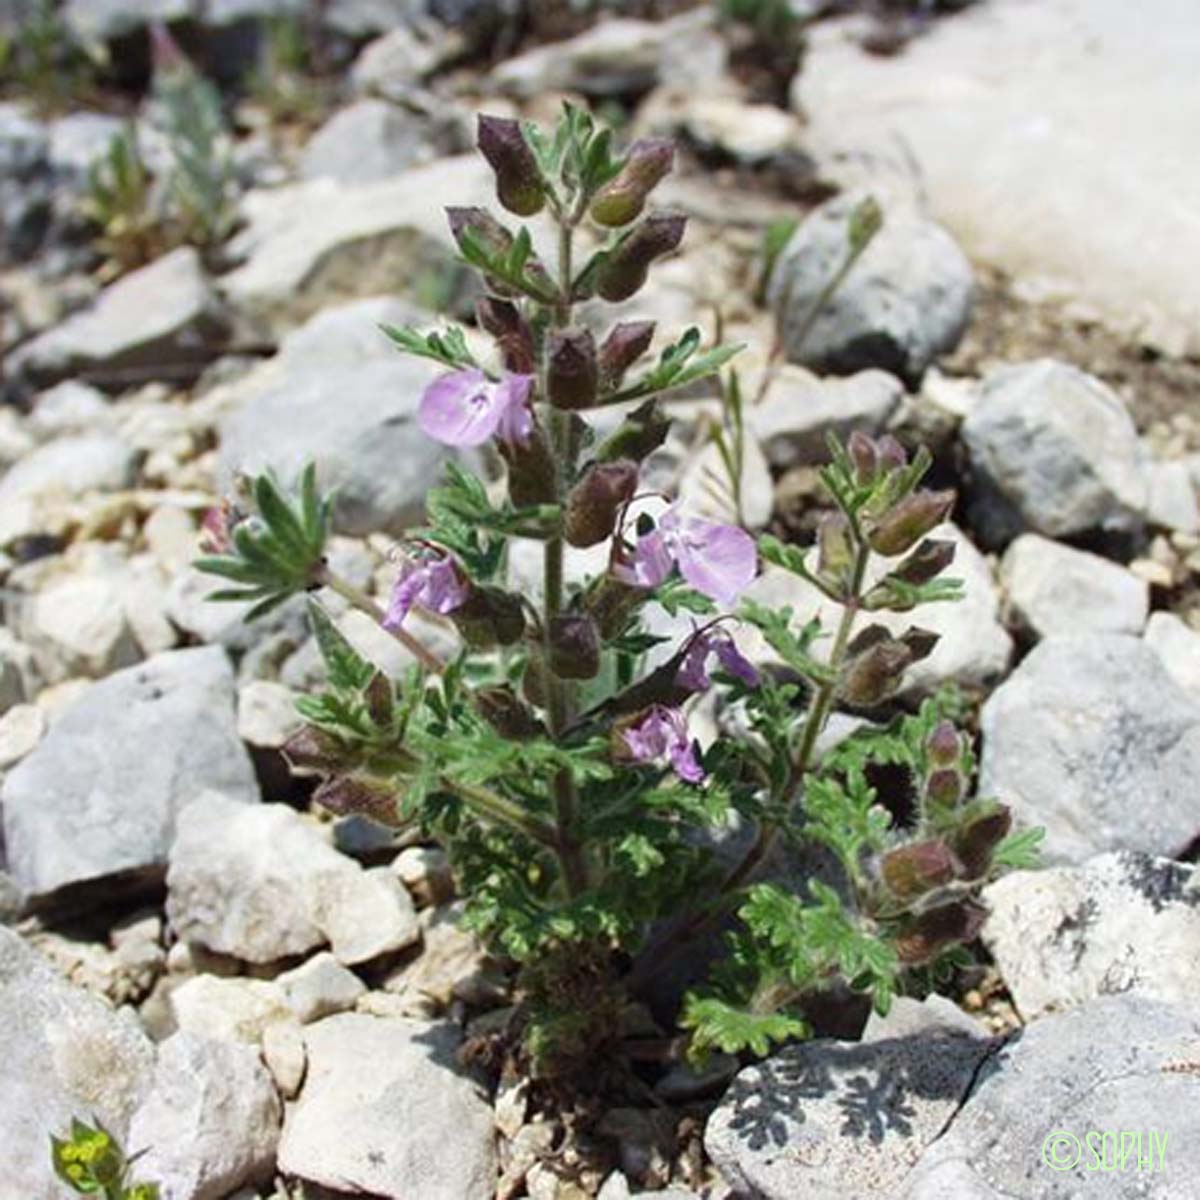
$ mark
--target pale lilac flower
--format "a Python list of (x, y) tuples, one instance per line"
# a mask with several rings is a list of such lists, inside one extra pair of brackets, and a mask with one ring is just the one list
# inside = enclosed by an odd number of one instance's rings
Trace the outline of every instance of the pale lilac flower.
[(732, 636), (726, 631), (717, 627), (712, 627), (695, 635), (676, 676), (676, 683), (690, 692), (706, 691), (712, 683), (707, 668), (708, 658), (715, 653), (722, 668), (751, 688), (758, 686), (760, 679), (758, 671), (740, 652)]
[(694, 745), (688, 734), (685, 718), (680, 709), (654, 704), (632, 725), (622, 735), (631, 757), (638, 762), (651, 762), (666, 755), (678, 776), (687, 782), (700, 783), (705, 777), (705, 773), (696, 756)]
[(468, 598), (470, 586), (453, 559), (439, 552), (431, 552), (408, 560), (395, 581), (386, 614), (382, 623), (384, 628), (393, 631), (399, 629), (413, 606), (418, 605), (438, 614), (445, 615), (460, 607)]
[(673, 505), (661, 517), (655, 530), (640, 537), (631, 560), (617, 565), (614, 573), (624, 582), (641, 587), (655, 587), (667, 578), (673, 565), (677, 565), (685, 581), (702, 593), (725, 605), (731, 605), (756, 576), (757, 556), (754, 541), (745, 531), (737, 527), (681, 515)]
[(506, 374), (499, 382), (490, 381), (482, 370), (474, 367), (444, 374), (432, 382), (422, 395), (418, 415), (419, 423), (426, 434), (438, 441), (456, 447), (480, 446), (495, 434), (506, 441), (524, 444), (532, 433), (533, 419), (528, 400), (534, 377), (527, 375)]

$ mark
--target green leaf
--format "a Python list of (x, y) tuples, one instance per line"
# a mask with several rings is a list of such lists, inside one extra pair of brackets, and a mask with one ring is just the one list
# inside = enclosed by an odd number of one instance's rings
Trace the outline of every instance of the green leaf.
[(759, 1013), (735, 1006), (715, 997), (704, 997), (688, 994), (680, 1021), (681, 1026), (692, 1031), (689, 1055), (699, 1058), (714, 1048), (730, 1055), (749, 1051), (760, 1058), (769, 1054), (773, 1045), (810, 1036), (810, 1028), (801, 1018), (784, 1013)]
[(993, 853), (992, 864), (1020, 870), (1035, 869), (1042, 865), (1041, 845), (1046, 837), (1045, 828), (1035, 827), (1012, 832), (1002, 840)]
[(317, 601), (309, 599), (309, 617), (318, 646), (328, 669), (330, 682), (334, 688), (361, 691), (367, 687), (376, 673), (376, 667), (361, 657), (337, 627), (324, 609)]

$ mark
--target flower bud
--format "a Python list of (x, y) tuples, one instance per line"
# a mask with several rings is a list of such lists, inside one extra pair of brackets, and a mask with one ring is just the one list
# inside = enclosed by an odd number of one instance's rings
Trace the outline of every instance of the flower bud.
[(543, 431), (536, 425), (526, 442), (499, 440), (496, 445), (508, 468), (508, 489), (511, 502), (518, 508), (557, 503), (557, 469), (553, 454)]
[(346, 765), (352, 757), (352, 752), (342, 741), (333, 734), (314, 726), (305, 725), (287, 739), (282, 746), (281, 751), (292, 770), (329, 772)]
[(525, 615), (520, 599), (493, 586), (473, 586), (465, 602), (448, 615), (467, 644), (476, 649), (488, 649), (496, 644), (507, 645), (515, 643), (523, 636), (525, 628)]
[(620, 227), (628, 224), (639, 216), (651, 191), (672, 169), (674, 157), (674, 143), (664, 139), (639, 139), (632, 146), (624, 164), (616, 177), (599, 189), (591, 203), (590, 214), (597, 223), (606, 227)]
[(647, 590), (623, 583), (608, 573), (598, 579), (588, 593), (585, 602), (587, 610), (594, 618), (601, 635), (606, 639), (616, 637), (623, 631), (633, 614), (646, 602)]
[(817, 528), (818, 560), (818, 572), (832, 582), (840, 582), (853, 561), (853, 549), (850, 538), (849, 521), (841, 511), (832, 511), (822, 515)]
[(616, 390), (620, 385), (625, 373), (648, 349), (655, 331), (655, 322), (651, 321), (620, 322), (613, 328), (600, 347), (598, 358), (601, 388), (605, 390)]
[(952, 766), (958, 764), (962, 751), (962, 742), (954, 723), (949, 720), (941, 720), (927, 739), (925, 746), (930, 762), (937, 766)]
[(940, 639), (940, 634), (918, 627), (910, 626), (899, 640), (908, 648), (913, 664), (926, 658), (932, 653)]
[(549, 665), (555, 675), (563, 679), (591, 679), (598, 673), (600, 665), (600, 637), (594, 620), (586, 614), (567, 613), (554, 616), (549, 623)]
[(594, 337), (588, 329), (555, 329), (547, 334), (547, 363), (546, 386), (547, 398), (554, 407), (564, 409), (587, 409), (595, 403), (598, 385), (598, 367)]
[(505, 684), (478, 688), (472, 693), (472, 701), (477, 711), (490, 726), (504, 737), (518, 741), (525, 741), (544, 733), (544, 726), (527, 705), (518, 698), (510, 685)]
[(987, 910), (976, 902), (966, 899), (932, 909), (918, 917), (896, 941), (896, 948), (901, 961), (906, 965), (918, 965), (928, 963), (951, 945), (969, 942), (978, 935), (987, 917)]
[(323, 781), (313, 794), (313, 801), (336, 816), (363, 815), (383, 825), (394, 826), (401, 824), (398, 811), (399, 791), (393, 781), (363, 773), (349, 772)]
[(618, 460), (611, 463), (591, 463), (568, 495), (564, 515), (564, 537), (570, 545), (581, 548), (593, 546), (611, 536), (620, 510), (633, 497), (638, 481), (638, 465), (628, 460)]
[(922, 537), (949, 517), (955, 498), (955, 491), (949, 490), (938, 492), (924, 491), (916, 492), (902, 498), (876, 522), (868, 537), (872, 549), (882, 555), (889, 557), (905, 553)]
[(594, 456), (597, 462), (608, 462), (625, 459), (640, 463), (662, 445), (665, 440), (671, 424), (670, 418), (664, 417), (656, 400), (651, 399), (646, 401), (626, 417), (620, 426), (599, 445)]
[(862, 431), (856, 430), (851, 433), (847, 443), (847, 452), (855, 467), (855, 482), (860, 486), (866, 486), (874, 482), (879, 469), (879, 455), (874, 441)]
[(505, 369), (515, 374), (532, 375), (536, 370), (536, 364), (532, 330), (521, 314), (517, 306), (508, 301), (486, 295), (476, 302), (476, 315), (480, 326), (495, 338), (502, 355)]
[(613, 303), (623, 301), (634, 295), (645, 283), (650, 264), (656, 259), (675, 250), (682, 240), (686, 225), (686, 217), (679, 215), (656, 215), (647, 218), (620, 241), (597, 270), (596, 289), (601, 298)]
[(478, 206), (447, 206), (445, 210), (453, 237), (460, 249), (465, 249), (464, 236), (467, 232), (492, 256), (504, 256), (511, 250), (514, 240), (512, 233), (486, 209)]
[(961, 773), (953, 767), (943, 767), (932, 772), (927, 778), (924, 785), (924, 797), (928, 805), (946, 809), (955, 807), (962, 799), (965, 794), (966, 782)]
[(855, 706), (868, 707), (878, 704), (892, 696), (899, 688), (903, 671), (912, 661), (912, 653), (903, 642), (893, 639), (884, 627), (876, 625), (865, 630), (848, 646), (848, 657), (843, 667), (837, 690), (842, 699)]
[(917, 547), (895, 570), (890, 573), (890, 577), (911, 585), (916, 586), (929, 582), (952, 564), (956, 555), (956, 544), (950, 541), (930, 539), (925, 539)]
[(885, 434), (877, 440), (875, 444), (878, 457), (878, 470), (885, 474), (904, 468), (908, 463), (908, 456), (903, 447), (896, 438), (889, 434)]
[(517, 121), (499, 117), (479, 115), (477, 130), (477, 146), (495, 173), (498, 199), (507, 210), (519, 216), (531, 216), (543, 209), (546, 199), (545, 184), (535, 157)]
[(526, 663), (522, 678), (522, 695), (529, 704), (542, 708), (546, 707), (548, 698), (547, 675), (542, 644), (540, 640), (530, 642)]
[(955, 838), (955, 847), (963, 865), (964, 877), (969, 880), (975, 880), (985, 875), (991, 864), (992, 856), (997, 846), (1009, 834), (1012, 824), (1012, 814), (1008, 807), (997, 805), (979, 813), (968, 820), (958, 831)]
[(914, 899), (950, 882), (956, 877), (958, 864), (950, 848), (939, 838), (927, 841), (900, 846), (884, 854), (881, 861), (881, 876), (891, 895), (902, 902)]
[(382, 671), (377, 670), (372, 676), (363, 692), (363, 696), (369, 717), (377, 726), (386, 727), (393, 719), (395, 708), (395, 694), (391, 679)]

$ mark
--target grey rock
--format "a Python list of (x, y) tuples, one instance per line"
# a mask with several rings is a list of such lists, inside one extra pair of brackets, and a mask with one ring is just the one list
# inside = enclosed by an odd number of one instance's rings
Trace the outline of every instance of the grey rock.
[[(326, 178), (249, 192), (242, 201), (246, 227), (229, 242), (229, 254), (245, 262), (222, 278), (222, 289), (244, 322), (264, 337), (275, 337), (334, 302), (388, 293), (400, 285), (411, 299), (425, 298), (428, 308), (449, 305), (465, 295), (466, 275), (454, 265), (457, 255), (443, 212), (429, 201), (430, 196), (454, 197), (461, 204), (488, 204), (494, 195), (494, 179), (478, 155), (461, 155), (415, 168), (383, 183), (347, 185)], [(432, 305), (428, 298), (436, 295), (441, 304)]]
[(1145, 629), (1145, 642), (1159, 657), (1168, 674), (1185, 690), (1200, 700), (1200, 633), (1190, 627), (1174, 614), (1160, 611), (1151, 614)]
[(350, 82), (359, 95), (378, 95), (387, 99), (400, 100), (417, 92), (425, 79), (437, 69), (448, 49), (453, 52), (455, 30), (438, 30), (439, 36), (427, 35), (409, 26), (401, 26), (391, 30), (364, 47), (350, 70)]
[(779, 371), (762, 403), (750, 409), (750, 422), (774, 468), (785, 468), (800, 464), (824, 464), (828, 458), (827, 434), (832, 433), (843, 438), (856, 429), (872, 434), (882, 432), (899, 408), (905, 392), (898, 378), (880, 370), (866, 370), (844, 379), (821, 379), (801, 367), (785, 364)]
[(131, 1117), (148, 1090), (154, 1061), (154, 1049), (129, 1008), (116, 1011), (98, 998), (68, 984), (14, 932), (0, 926), (0, 1127), (4, 1132), (4, 1185), (8, 1195), (26, 1200), (62, 1200), (63, 1186), (53, 1173), (48, 1152), (48, 1135), (67, 1132), (72, 1117), (96, 1117), (124, 1142)]
[(492, 1200), (496, 1170), (491, 1108), (483, 1091), (458, 1068), (455, 1057), (460, 1035), (454, 1026), (342, 1013), (305, 1028), (308, 1071), (299, 1099), (288, 1109), (279, 1150), (279, 1169), (286, 1174), (333, 1189), (360, 1191), (391, 1200)]
[(315, 825), (284, 805), (242, 806), (214, 793), (198, 799), (181, 814), (167, 878), (169, 919), (179, 937), (250, 962), (267, 963), (329, 945), (340, 963), (355, 964), (404, 948), (419, 940), (415, 909), (403, 886), (386, 869), (367, 871), (332, 848)]
[(164, 1200), (220, 1200), (242, 1184), (268, 1182), (272, 1176), (282, 1114), (272, 1081), (253, 1047), (211, 1040), (180, 1031), (160, 1044), (151, 1089), (130, 1124), (129, 1146), (148, 1150), (138, 1163), (139, 1176), (159, 1183)]
[(42, 710), (33, 704), (17, 704), (0, 715), (0, 770), (7, 770), (32, 752), (46, 732), (46, 718)]
[(178, 1030), (204, 1039), (257, 1046), (264, 1040), (267, 1030), (276, 1024), (294, 1022), (295, 1018), (280, 987), (273, 981), (241, 977), (224, 978), (209, 974), (199, 974), (180, 983), (171, 990), (168, 1002), (171, 1019)]
[[(1195, 1068), (1200, 1019), (1139, 995), (1105, 997), (1073, 1011), (1039, 1020), (1014, 1037), (982, 1068), (968, 1101), (894, 1194), (906, 1200), (1067, 1200), (1070, 1196), (1114, 1200), (1153, 1195), (1156, 1200), (1185, 1200), (1193, 1195), (1200, 1164), (1200, 1110)], [(1135, 1170), (1136, 1156), (1120, 1170), (1118, 1145), (1084, 1142), (1090, 1131), (1104, 1132), (1139, 1131), (1147, 1168)], [(1156, 1146), (1165, 1147), (1165, 1159), (1160, 1159)], [(1151, 1130), (1160, 1138), (1152, 1147)]]
[(877, 366), (915, 384), (937, 356), (955, 349), (970, 316), (973, 279), (970, 263), (944, 227), (905, 208), (888, 209), (882, 228), (802, 338), (802, 329), (811, 309), (845, 258), (849, 215), (865, 196), (853, 191), (826, 202), (803, 223), (784, 247), (773, 270), (769, 293), (788, 359), (824, 372), (847, 374)]
[(1147, 500), (1144, 455), (1131, 418), (1122, 400), (1099, 380), (1066, 363), (1045, 359), (996, 370), (985, 379), (979, 398), (961, 426), (976, 481), (969, 505), (973, 523), (989, 545), (1003, 544), (1025, 528), (1057, 539), (1096, 530), (1126, 531), (1137, 527)]
[(339, 963), (332, 954), (323, 951), (300, 966), (277, 977), (275, 982), (282, 988), (288, 1004), (300, 1022), (306, 1024), (336, 1013), (351, 1009), (367, 989), (357, 976)]
[(66, 177), (78, 184), (84, 181), (92, 164), (108, 150), (112, 138), (122, 131), (125, 122), (119, 117), (100, 112), (79, 111), (65, 115), (52, 122), (49, 127), (48, 157), (52, 166), (61, 178)]
[(426, 492), (440, 479), (445, 453), (425, 436), (415, 421), (421, 395), (434, 373), (428, 365), (402, 355), (379, 333), (378, 324), (411, 321), (413, 309), (395, 302), (368, 299), (322, 314), (285, 341), (277, 360), (237, 385), (228, 414), (221, 423), (219, 473), (227, 481), (237, 471), (256, 473), (269, 466), (284, 480), (294, 479), (308, 461), (316, 462), (320, 486), (338, 489), (336, 518), (339, 528), (349, 534), (398, 533), (422, 517)]
[(982, 935), (1023, 1019), (1029, 1022), (1047, 1013), (1073, 1007), (1102, 995), (1136, 992), (1200, 1015), (1200, 874), (1193, 866), (1123, 851), (1095, 857), (1082, 865), (1010, 874), (988, 887), (984, 897), (991, 912)]
[(920, 1155), (939, 1139), (967, 1096), (976, 1073), (993, 1048), (991, 1042), (957, 1030), (936, 1027), (908, 1036), (858, 1044), (821, 1040), (791, 1047), (741, 1072), (709, 1120), (703, 1141), (726, 1183), (757, 1200), (842, 1200), (850, 1194), (859, 1200), (890, 1198)]
[(17, 103), (0, 103), (0, 260), (24, 261), (34, 254), (42, 242), (51, 219), (53, 191), (48, 164), (48, 134), (45, 126), (30, 115)]
[(946, 997), (933, 993), (921, 1001), (905, 996), (895, 997), (888, 1015), (882, 1016), (872, 1010), (862, 1034), (862, 1042), (870, 1042), (918, 1035), (928, 1030), (945, 1029), (961, 1031), (976, 1037), (989, 1037), (988, 1031), (977, 1021)]
[(548, 92), (579, 92), (592, 97), (613, 96), (648, 90), (657, 82), (663, 50), (671, 31), (668, 24), (612, 17), (569, 39), (536, 47), (504, 62), (492, 73), (492, 84), (504, 94), (527, 99)]
[(0, 714), (32, 697), (32, 653), (6, 630), (0, 630)]
[(1047, 637), (986, 702), (980, 719), (983, 744), (979, 791), (1011, 806), (1020, 823), (1046, 827), (1045, 855), (1053, 862), (1078, 862), (1105, 850), (1129, 849), (1174, 857), (1200, 832), (1200, 816), (1194, 803), (1195, 781), (1200, 774), (1200, 705), (1170, 678), (1154, 651), (1138, 638), (1114, 634)]
[(124, 440), (107, 433), (93, 433), (57, 439), (37, 449), (10, 469), (0, 481), (0, 546), (52, 527), (57, 509), (67, 500), (95, 491), (116, 491), (132, 486), (136, 479), (139, 456), (136, 450)]
[(1037, 636), (1090, 632), (1139, 634), (1144, 629), (1149, 611), (1149, 588), (1146, 582), (1119, 565), (1093, 554), (1071, 548), (1035, 534), (1023, 534), (1010, 544), (1000, 564), (1000, 579), (1006, 591), (1007, 609), (1012, 620)]
[(424, 6), (422, 0), (331, 0), (323, 14), (324, 22), (335, 32), (356, 40), (376, 36), (394, 28), (412, 21), (421, 14)]
[(1150, 462), (1147, 467), (1147, 516), (1150, 524), (1191, 535), (1200, 532), (1200, 504), (1197, 499), (1198, 487), (1193, 481), (1187, 464), (1183, 459), (1163, 462)]
[(28, 425), (41, 438), (51, 438), (71, 434), (93, 433), (110, 423), (111, 412), (104, 394), (97, 389), (74, 380), (66, 380), (35, 398)]
[(217, 356), (229, 333), (227, 316), (192, 247), (181, 247), (105, 288), (92, 307), (73, 316), (24, 345), (12, 357), (11, 368), (14, 376), (38, 387), (80, 374), (102, 386), (116, 388), (144, 381), (149, 371), (169, 369), (173, 379), (198, 374), (206, 363)]
[(233, 674), (222, 650), (210, 647), (167, 652), (95, 683), (55, 722), (43, 742), (6, 777), (1, 793), (5, 840), (12, 874), (32, 899), (47, 900), (69, 885), (130, 881), (161, 877), (180, 811), (207, 787), (221, 790), (229, 806), (239, 808), (257, 802), (258, 791), (250, 761), (235, 731), (233, 708)]
[(437, 148), (428, 139), (428, 127), (418, 116), (384, 100), (365, 98), (336, 113), (312, 136), (305, 149), (300, 165), (300, 173), (306, 179), (329, 178), (345, 184), (374, 183), (391, 179), (405, 170), (437, 158)]
[(437, 905), (452, 900), (456, 890), (450, 860), (443, 849), (433, 846), (408, 846), (393, 861), (392, 869), (421, 906)]

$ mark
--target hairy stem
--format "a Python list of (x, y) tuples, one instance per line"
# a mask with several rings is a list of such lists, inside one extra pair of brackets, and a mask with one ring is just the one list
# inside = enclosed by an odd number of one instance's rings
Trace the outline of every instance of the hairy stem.
[(327, 566), (322, 566), (315, 582), (329, 588), (344, 599), (353, 607), (369, 616), (412, 654), (426, 670), (436, 673), (442, 672), (446, 667), (441, 659), (422, 643), (402, 628), (388, 630), (384, 625), (385, 611), (372, 598), (348, 581), (331, 571)]
[(532, 839), (552, 848), (557, 846), (557, 832), (551, 824), (524, 810), (519, 806), (496, 793), (482, 786), (464, 783), (442, 775), (440, 782), (448, 790), (456, 794), (480, 814), (512, 828)]
[[(573, 716), (574, 700), (571, 682), (558, 678), (550, 668), (550, 630), (553, 619), (562, 611), (564, 595), (564, 544), (561, 534), (544, 543), (543, 658), (546, 681), (548, 722), (551, 736), (559, 741)], [(557, 833), (557, 850), (568, 895), (574, 897), (587, 887), (586, 864), (578, 838), (578, 795), (570, 769), (564, 768), (556, 776), (554, 786)], [(562, 214), (559, 219), (558, 300), (554, 308), (553, 318), (556, 328), (569, 324), (571, 310), (572, 258), (574, 224), (572, 218)], [(574, 454), (571, 439), (569, 414), (551, 408), (549, 421), (552, 447), (557, 469), (558, 498), (561, 505), (565, 483), (572, 473)]]

